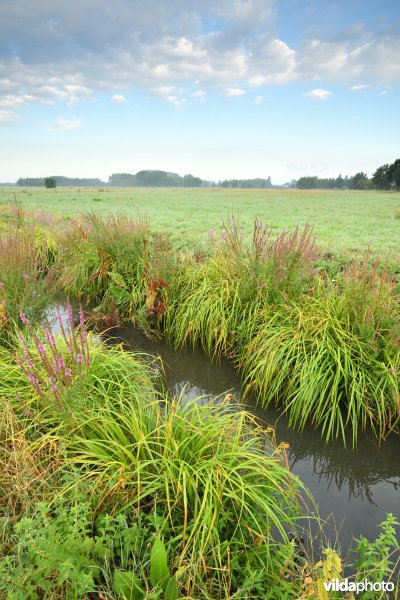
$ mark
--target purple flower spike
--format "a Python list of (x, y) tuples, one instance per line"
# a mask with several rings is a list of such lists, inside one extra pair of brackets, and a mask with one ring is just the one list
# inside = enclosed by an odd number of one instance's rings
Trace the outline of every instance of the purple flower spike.
[(82, 306), (80, 306), (79, 314), (80, 322), (81, 327), (84, 328), (85, 324), (83, 310), (82, 311)]
[(25, 314), (21, 311), (20, 313), (20, 317), (22, 321), (26, 326), (29, 322)]
[(78, 353), (76, 359), (78, 364), (81, 364), (82, 362), (82, 354)]
[(40, 342), (39, 344), (38, 342), (37, 347), (42, 357), (44, 357), (46, 352), (45, 353), (45, 349), (44, 347)]

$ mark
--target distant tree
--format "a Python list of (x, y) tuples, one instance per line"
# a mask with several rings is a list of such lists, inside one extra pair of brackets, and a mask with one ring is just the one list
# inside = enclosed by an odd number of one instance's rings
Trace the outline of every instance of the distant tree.
[(399, 190), (400, 188), (400, 159), (397, 159), (389, 166), (388, 171), (388, 176), (390, 183), (390, 188)]
[(303, 176), (298, 179), (297, 184), (297, 188), (302, 189), (313, 189), (317, 187), (318, 187), (318, 178), (315, 176)]
[(17, 182), (18, 187), (19, 186), (30, 187), (41, 187), (45, 184), (43, 178), (19, 178)]
[(390, 189), (390, 180), (388, 171), (389, 169), (389, 164), (384, 164), (378, 168), (375, 172), (372, 177), (372, 184), (374, 188), (383, 190)]
[(46, 177), (44, 180), (45, 187), (49, 189), (52, 189), (56, 188), (57, 183), (55, 178), (53, 177)]
[(339, 175), (336, 179), (335, 183), (335, 187), (339, 188), (340, 189), (344, 187), (345, 182), (340, 173)]
[(363, 190), (368, 189), (370, 186), (370, 180), (369, 180), (367, 175), (363, 172), (358, 172), (360, 173), (356, 173), (353, 177), (351, 177), (349, 181), (349, 185), (350, 189), (354, 189)]
[(194, 177), (193, 175), (189, 174), (183, 176), (183, 186), (186, 187), (201, 187), (203, 182), (202, 183), (202, 179), (198, 177)]

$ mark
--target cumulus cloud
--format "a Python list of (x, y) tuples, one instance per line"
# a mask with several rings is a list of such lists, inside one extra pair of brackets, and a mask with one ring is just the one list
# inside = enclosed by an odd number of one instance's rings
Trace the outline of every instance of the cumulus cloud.
[(303, 94), (306, 96), (316, 100), (324, 100), (328, 98), (332, 93), (333, 92), (324, 89), (318, 88), (317, 88)]
[[(329, 37), (325, 32), (305, 35), (302, 42), (295, 45), (279, 36), (277, 14), (281, 6), (273, 0), (204, 0), (200, 3), (193, 0), (153, 0), (144, 10), (142, 0), (118, 0), (116, 5), (104, 0), (93, 2), (35, 0), (35, 11), (30, 0), (0, 3), (0, 106), (4, 109), (17, 110), (30, 103), (64, 104), (73, 106), (90, 100), (96, 91), (105, 91), (112, 95), (114, 89), (127, 89), (134, 86), (156, 94), (168, 102), (184, 104), (194, 84), (204, 91), (217, 89), (229, 97), (243, 95), (247, 91), (269, 85), (300, 81), (323, 87), (327, 83), (342, 82), (354, 88), (354, 82), (363, 81), (363, 85), (384, 85), (400, 82), (400, 39), (396, 27), (371, 31), (363, 24), (351, 24), (343, 31)], [(205, 97), (199, 95), (192, 98), (202, 101)], [(168, 92), (162, 90), (169, 87), (174, 89)]]
[(55, 121), (53, 128), (55, 130), (67, 131), (75, 129), (81, 126), (81, 119), (79, 118), (73, 117), (68, 119), (62, 116)]
[(114, 94), (112, 97), (113, 102), (117, 103), (118, 104), (122, 104), (127, 102), (127, 100), (124, 95), (120, 94)]
[(203, 102), (205, 101), (206, 93), (204, 90), (200, 89), (198, 89), (191, 93), (191, 97), (195, 98), (197, 100), (202, 103)]
[(240, 88), (226, 88), (224, 91), (224, 95), (227, 97), (240, 97), (245, 95), (246, 93), (246, 91)]
[(16, 122), (19, 118), (18, 114), (12, 111), (0, 111), (0, 125), (7, 125)]
[(370, 87), (369, 85), (365, 84), (358, 84), (350, 87), (350, 90), (353, 91), (357, 92), (358, 91), (362, 91)]

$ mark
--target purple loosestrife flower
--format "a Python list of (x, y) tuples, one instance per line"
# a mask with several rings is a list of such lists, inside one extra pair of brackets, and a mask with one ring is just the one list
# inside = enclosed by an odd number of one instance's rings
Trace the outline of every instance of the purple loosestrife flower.
[(55, 346), (55, 340), (53, 335), (50, 330), (46, 330), (46, 336), (49, 342), (50, 345), (54, 350)]
[(61, 369), (66, 367), (64, 366), (66, 366), (64, 361), (62, 358), (57, 360), (58, 365)]
[(45, 357), (46, 352), (44, 346), (39, 342), (37, 345), (37, 347), (42, 357)]
[(24, 313), (21, 310), (20, 315), (20, 317), (22, 321), (25, 325), (29, 324), (29, 321)]
[(65, 370), (65, 376), (68, 378), (72, 377), (71, 376), (71, 370), (70, 372), (69, 368), (66, 367)]
[(72, 309), (70, 304), (68, 301), (66, 308), (68, 319), (68, 321), (71, 327), (73, 327), (73, 320)]
[(80, 364), (82, 363), (82, 354), (78, 353), (76, 357), (77, 363)]
[(24, 355), (23, 357), (28, 368), (33, 370), (33, 366), (30, 360), (27, 356)]
[(80, 324), (83, 329), (85, 326), (84, 316), (83, 311), (81, 305), (80, 308), (79, 312)]

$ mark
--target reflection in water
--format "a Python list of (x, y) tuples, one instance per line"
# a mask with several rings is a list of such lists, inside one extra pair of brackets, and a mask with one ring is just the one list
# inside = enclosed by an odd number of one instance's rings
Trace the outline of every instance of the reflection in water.
[[(349, 548), (353, 538), (362, 535), (374, 539), (379, 533), (378, 525), (390, 511), (400, 519), (400, 463), (399, 459), (400, 441), (399, 436), (392, 436), (378, 448), (369, 434), (360, 436), (357, 451), (352, 451), (350, 439), (346, 449), (340, 441), (325, 443), (317, 432), (309, 426), (301, 432), (289, 429), (285, 418), (272, 408), (265, 410), (257, 406), (254, 400), (246, 398), (246, 407), (265, 422), (275, 427), (277, 442), (285, 441), (289, 444), (288, 457), (292, 471), (298, 475), (316, 499), (321, 517), (327, 520), (332, 514), (335, 522), (327, 525), (326, 534), (331, 539), (336, 537), (336, 529), (340, 529), (339, 538), (342, 548)], [(174, 351), (165, 341), (152, 342), (136, 329), (130, 327), (122, 329), (114, 329), (112, 335), (121, 341), (125, 341), (130, 348), (162, 356), (169, 389), (176, 394), (182, 394), (183, 400), (204, 396), (201, 402), (205, 402), (210, 398), (230, 392), (242, 403), (240, 377), (228, 361), (213, 365), (201, 350)]]

